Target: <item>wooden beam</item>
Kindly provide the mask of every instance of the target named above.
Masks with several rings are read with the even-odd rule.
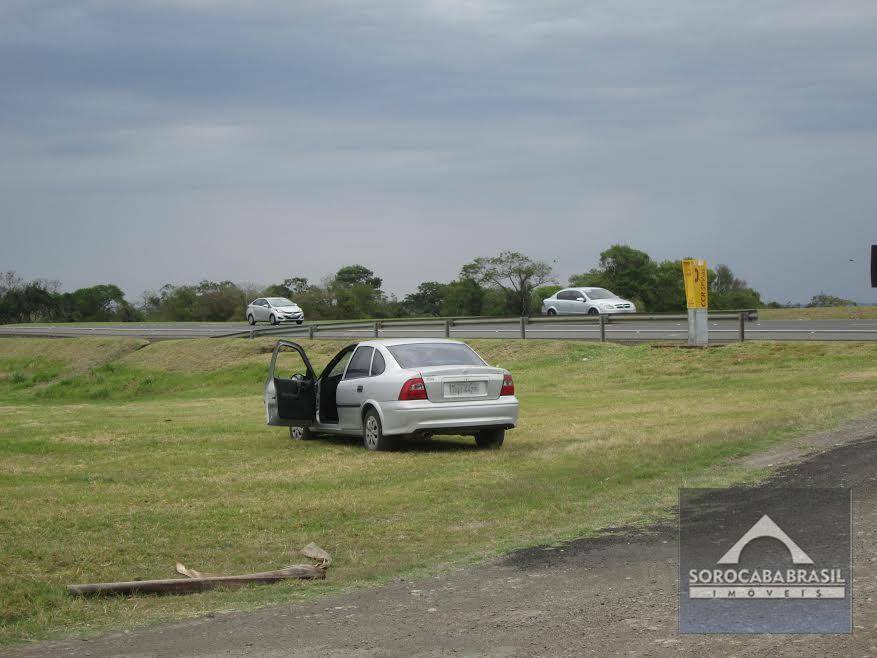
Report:
[[[329,554],[314,544],[310,544],[300,551],[303,555],[319,561],[318,565],[304,564],[293,565],[277,570],[230,576],[204,574],[198,571],[187,568],[178,562],[175,569],[186,578],[67,585],[68,594],[76,596],[129,595],[140,593],[171,594],[183,594],[203,591],[219,587],[241,587],[253,583],[266,584],[288,579],[324,579],[331,560]]]

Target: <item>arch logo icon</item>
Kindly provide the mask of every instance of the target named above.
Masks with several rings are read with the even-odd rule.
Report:
[[[680,632],[769,633],[848,633],[851,629],[851,509],[849,489],[686,489],[680,491]]]

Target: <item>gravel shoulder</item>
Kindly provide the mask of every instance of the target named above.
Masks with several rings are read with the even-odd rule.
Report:
[[[18,649],[14,655],[260,655],[344,656],[435,655],[589,655],[622,654],[651,655],[872,655],[877,653],[877,609],[874,604],[877,563],[877,417],[867,417],[833,431],[807,436],[743,462],[753,467],[781,466],[767,486],[815,487],[848,486],[854,489],[854,633],[850,635],[681,635],[677,633],[678,551],[675,527],[655,527],[642,531],[619,529],[597,539],[579,540],[560,546],[521,550],[494,561],[414,582],[400,580],[384,587],[357,591],[306,603],[273,607],[246,613],[227,613],[171,625],[113,634],[91,639],[38,644]]]

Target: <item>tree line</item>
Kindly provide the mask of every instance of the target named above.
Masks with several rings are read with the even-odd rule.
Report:
[[[489,257],[480,257],[462,266],[457,278],[448,282],[426,281],[401,299],[382,290],[383,279],[361,264],[346,265],[318,283],[295,275],[266,287],[223,281],[204,280],[194,285],[167,284],[158,290],[146,292],[139,303],[129,303],[120,287],[106,283],[62,293],[60,282],[42,280],[24,281],[12,272],[0,273],[0,323],[47,321],[53,322],[162,320],[185,321],[214,321],[243,320],[246,304],[258,297],[289,297],[301,306],[310,320],[437,316],[511,316],[540,314],[542,300],[562,288],[550,263],[511,250]],[[634,302],[639,310],[654,312],[683,311],[686,306],[681,260],[654,261],[646,252],[624,245],[614,245],[602,252],[595,268],[569,277],[568,286],[600,286]],[[710,308],[718,309],[758,308],[764,305],[758,292],[734,274],[726,264],[709,271]],[[832,297],[822,294],[815,296],[809,305],[822,305]]]

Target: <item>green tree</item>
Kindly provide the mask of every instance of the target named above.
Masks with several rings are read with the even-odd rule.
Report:
[[[437,316],[441,315],[444,299],[448,285],[433,281],[428,281],[420,284],[415,292],[409,294],[404,298],[403,307],[408,314],[415,315],[430,315]]]
[[[648,298],[641,298],[643,306],[639,304],[639,300],[631,300],[637,303],[637,308],[645,308],[653,312],[677,312],[684,311],[687,307],[684,285],[684,280],[681,261],[674,261],[666,260],[656,265],[653,277],[653,287],[648,293]]]
[[[807,306],[808,307],[822,307],[845,306],[855,306],[857,305],[855,301],[820,292],[819,294],[813,296]]]
[[[333,293],[329,288],[329,282],[327,281],[320,285],[307,283],[291,284],[290,290],[294,300],[303,309],[306,318],[317,320],[334,319],[338,318],[338,311]]]
[[[245,309],[252,293],[229,281],[216,282],[205,280],[194,286],[166,284],[157,292],[146,292],[144,296],[142,305],[145,315],[151,319],[185,321],[225,321],[235,319],[243,319]]]
[[[446,285],[441,307],[441,315],[449,317],[474,316],[481,315],[485,293],[484,289],[472,279],[459,279]]]
[[[719,264],[710,274],[709,284],[710,292],[722,294],[746,289],[748,287],[746,281],[735,277],[730,267],[724,264]]]
[[[730,267],[724,264],[718,264],[714,271],[710,270],[708,282],[710,294],[709,307],[716,309],[734,309],[757,308],[762,306],[762,301],[758,292],[749,286],[745,280],[736,277]]]
[[[58,311],[58,300],[56,295],[45,286],[44,282],[38,281],[24,282],[19,280],[0,294],[0,323],[20,323],[54,319]]]
[[[506,301],[505,312],[523,315],[527,315],[530,311],[533,290],[543,284],[554,280],[553,268],[549,263],[533,259],[519,252],[505,251],[493,257],[479,257],[462,267],[460,275],[460,279],[471,279],[483,287],[504,291]]]
[[[268,297],[285,297],[297,302],[294,298],[302,294],[306,293],[311,286],[307,278],[298,276],[285,279],[282,283],[273,284],[264,289],[261,293],[261,296]]]
[[[383,317],[385,312],[386,297],[380,289],[382,279],[374,275],[372,271],[361,265],[351,265],[340,268],[330,283],[328,287],[334,298],[334,303],[337,317],[348,319]]]
[[[341,267],[335,275],[335,281],[337,285],[350,286],[361,284],[379,290],[382,284],[382,279],[375,276],[373,271],[359,264]]]
[[[246,306],[250,300],[247,299],[240,287],[230,281],[215,282],[203,279],[195,288],[197,302],[195,312],[196,319],[203,321],[226,321],[234,319],[243,319]]]

